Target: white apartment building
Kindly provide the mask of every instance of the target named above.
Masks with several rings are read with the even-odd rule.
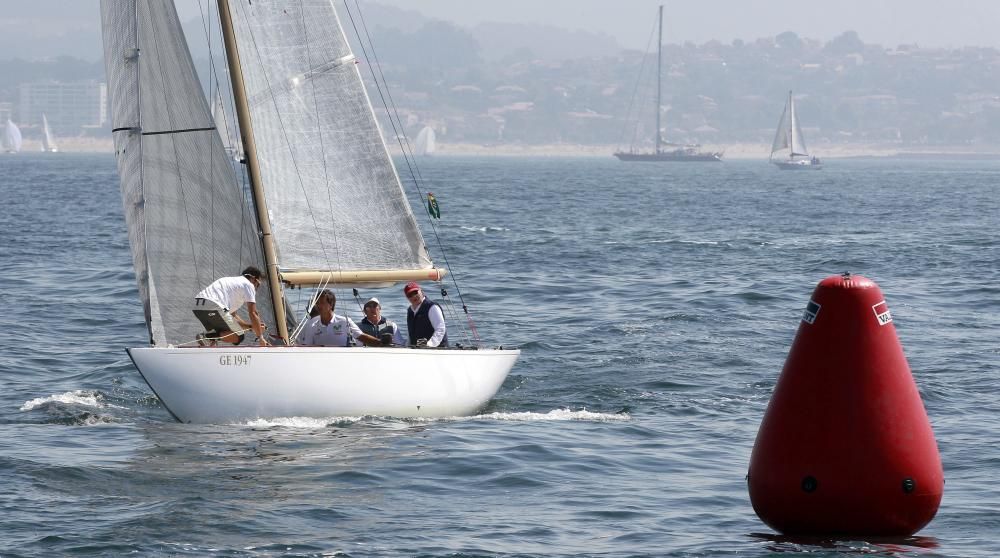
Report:
[[[94,81],[68,82],[47,81],[49,82],[20,83],[15,121],[22,125],[39,126],[44,112],[54,135],[75,136],[85,132],[87,128],[103,128],[108,122],[107,84]]]

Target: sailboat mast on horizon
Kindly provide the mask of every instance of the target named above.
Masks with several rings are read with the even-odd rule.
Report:
[[[656,78],[654,148],[653,153],[636,151],[634,144],[629,146],[628,152],[620,150],[612,154],[621,161],[634,162],[721,162],[723,153],[718,152],[701,151],[698,144],[681,145],[668,143],[674,149],[663,151],[662,126],[661,122],[662,102],[662,58],[663,4],[658,9]]]

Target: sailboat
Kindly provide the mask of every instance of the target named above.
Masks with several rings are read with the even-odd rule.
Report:
[[[42,151],[47,152],[54,153],[58,152],[58,148],[55,143],[45,114],[43,112],[42,117],[43,132],[42,141]]]
[[[658,12],[657,57],[657,75],[655,105],[655,148],[653,152],[636,151],[634,144],[630,146],[628,151],[617,151],[613,155],[622,161],[637,162],[720,162],[723,156],[721,152],[702,151],[700,145],[694,144],[681,145],[664,141],[661,134],[661,116],[662,104],[661,100],[662,86],[662,46],[663,6],[661,5]]]
[[[415,141],[415,146],[414,151],[415,155],[424,156],[433,154],[436,150],[436,135],[434,129],[429,126],[424,126],[417,135]]]
[[[157,0],[101,0],[102,22],[115,147],[130,245],[151,346],[126,349],[136,368],[169,412],[181,422],[226,423],[260,418],[302,416],[319,418],[349,416],[435,417],[474,414],[495,395],[521,352],[516,349],[483,347],[475,334],[460,347],[433,349],[398,347],[292,347],[293,331],[310,307],[296,303],[294,291],[301,287],[385,287],[404,281],[439,281],[447,271],[433,265],[385,143],[333,2],[217,1],[249,184],[245,188],[234,173],[194,67],[173,2]],[[199,348],[191,342],[202,327],[191,311],[194,294],[217,277],[236,274],[248,264],[264,269],[267,280],[256,292],[257,309],[275,339],[274,347],[238,346]]]
[[[3,149],[8,153],[16,153],[20,151],[22,144],[22,137],[19,128],[8,118],[2,139]]]
[[[780,119],[772,146],[769,161],[783,170],[796,170],[821,169],[821,162],[817,157],[809,155],[795,110],[793,94],[789,91],[788,98]]]

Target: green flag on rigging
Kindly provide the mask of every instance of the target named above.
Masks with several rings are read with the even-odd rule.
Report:
[[[430,191],[427,195],[428,211],[431,217],[438,219],[440,219],[440,210],[436,199],[432,193]]]

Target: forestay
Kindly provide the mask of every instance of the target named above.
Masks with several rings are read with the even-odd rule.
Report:
[[[233,0],[230,5],[261,178],[282,276],[287,279],[289,271],[426,270],[433,268],[421,235],[384,143],[358,69],[331,0],[305,0],[293,3],[259,0]]]
[[[101,0],[105,58],[108,79],[114,141],[133,261],[152,343],[159,346],[191,341],[201,327],[191,311],[194,294],[220,276],[237,275],[246,265],[264,266],[255,220],[218,135],[207,102],[197,77],[173,3],[159,0]],[[265,285],[257,293],[258,307],[265,322],[273,323],[270,295]]]

